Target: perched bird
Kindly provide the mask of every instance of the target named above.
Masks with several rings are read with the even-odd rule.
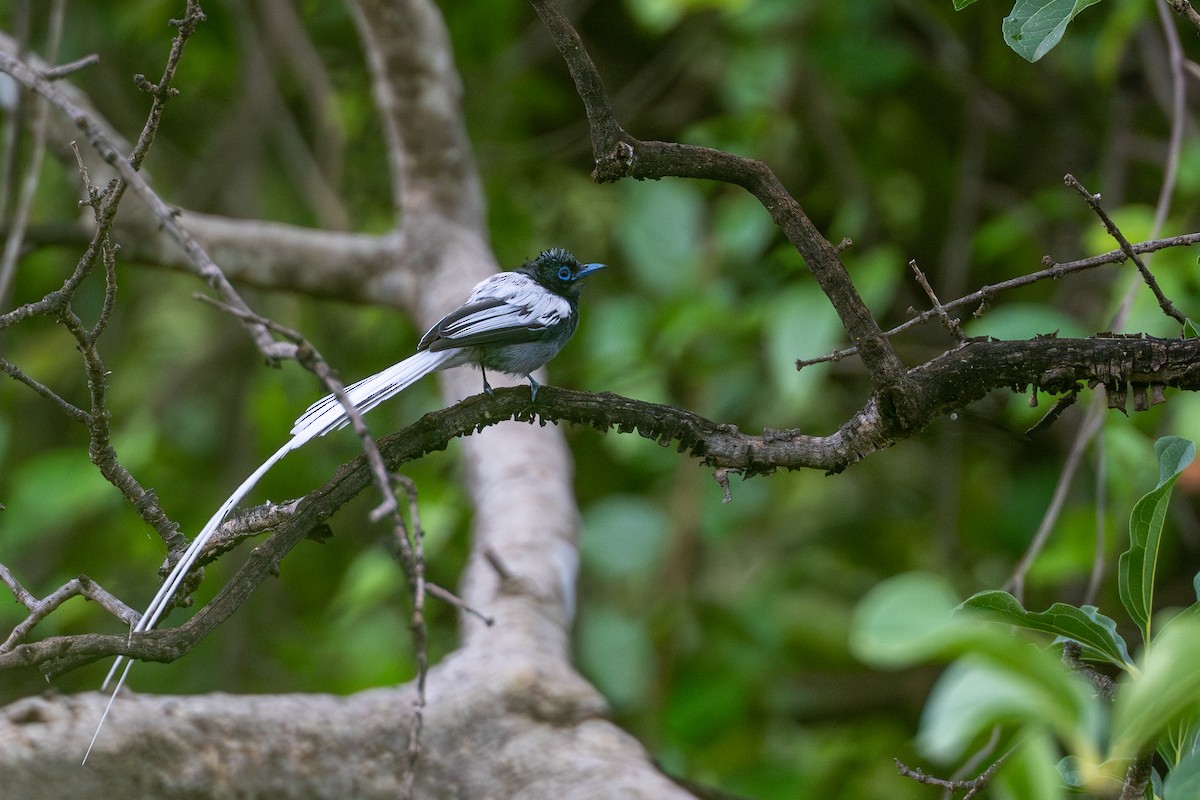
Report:
[[[488,369],[529,379],[533,401],[540,386],[530,373],[548,363],[572,337],[579,320],[578,304],[582,279],[606,266],[596,263],[581,265],[569,251],[559,248],[543,252],[514,271],[495,274],[476,285],[466,303],[443,317],[421,338],[414,355],[347,388],[346,394],[360,414],[368,411],[430,373],[462,364],[478,364],[483,374],[483,388],[489,395],[493,392],[485,374]],[[177,562],[132,631],[138,633],[152,629],[166,610],[187,573],[227,515],[246,496],[267,471],[287,453],[348,423],[348,416],[332,393],[313,404],[296,421],[291,431],[293,437],[253,472],[217,510]],[[126,662],[88,749],[89,755],[115,697],[125,681],[132,662],[118,656],[101,688],[106,690],[122,663]]]

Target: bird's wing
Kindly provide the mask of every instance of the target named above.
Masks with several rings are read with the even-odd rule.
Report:
[[[477,286],[466,304],[447,315],[430,329],[422,339],[419,348],[436,351],[457,347],[513,344],[539,341],[552,334],[554,329],[570,317],[573,308],[567,299],[547,289],[526,276],[516,273],[501,273],[486,280]]]

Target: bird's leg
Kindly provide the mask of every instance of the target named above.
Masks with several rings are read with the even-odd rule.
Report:
[[[488,382],[486,376],[486,370],[481,363],[480,365],[481,373],[483,377],[483,387],[486,394],[490,397],[494,396],[494,391]]]
[[[540,385],[532,376],[531,374],[527,374],[526,376],[530,383],[531,393],[531,402],[536,402],[536,395]]]

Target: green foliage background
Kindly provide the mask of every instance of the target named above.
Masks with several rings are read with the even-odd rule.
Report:
[[[757,797],[928,797],[930,792],[896,776],[891,758],[919,763],[910,741],[935,670],[873,671],[849,655],[846,632],[856,601],[884,577],[916,568],[948,576],[961,596],[1003,585],[1040,521],[1080,414],[1076,408],[1036,440],[1021,433],[1046,409],[1028,409],[1027,397],[999,393],[837,477],[795,472],[733,483],[733,503],[696,464],[641,438],[569,430],[584,521],[577,642],[579,666],[610,698],[616,716],[670,771]],[[1086,207],[1060,181],[1067,171],[1098,192],[1132,241],[1147,235],[1167,136],[1165,59],[1152,3],[1106,4],[1076,19],[1063,43],[1035,65],[1016,57],[1000,37],[1001,7],[982,3],[956,14],[950,3],[631,0],[575,4],[575,16],[627,129],[636,136],[708,144],[769,162],[830,240],[853,239],[844,258],[870,306],[886,325],[927,304],[906,263],[915,258],[944,300],[1037,268],[1044,253],[1063,261],[1113,249]],[[796,372],[792,362],[844,345],[835,315],[767,214],[739,189],[691,181],[593,185],[582,105],[530,6],[516,0],[460,0],[443,4],[465,88],[465,110],[486,190],[492,241],[502,264],[512,265],[550,245],[614,266],[588,289],[580,333],[550,369],[552,383],[679,405],[754,432],[769,427],[829,433],[866,399],[867,383],[855,359]],[[169,202],[212,213],[381,232],[391,225],[384,157],[353,25],[340,3],[301,1],[298,9],[333,92],[326,107],[280,46],[266,44],[262,7],[213,0],[180,69],[179,88],[146,169]],[[117,452],[188,531],[194,531],[246,473],[277,447],[318,387],[298,366],[265,370],[240,328],[193,298],[194,278],[122,260],[118,313],[101,346],[110,365]],[[411,677],[401,576],[362,500],[335,519],[332,541],[301,546],[244,610],[180,664],[139,666],[134,688],[146,691],[351,691]],[[0,556],[38,594],[84,572],[138,607],[153,593],[160,548],[86,461],[84,432],[14,382],[0,383]],[[147,105],[129,76],[162,68],[177,2],[71,5],[62,61],[99,52],[102,57],[77,80],[126,136],[140,129]],[[348,379],[374,372],[411,351],[419,332],[396,311],[248,290],[248,299],[266,314],[303,330]],[[1131,274],[1112,268],[998,297],[968,332],[1011,338],[1103,331]],[[1110,413],[1104,447],[1108,563],[1115,564],[1131,503],[1153,485],[1153,440],[1163,432],[1200,438],[1200,399],[1170,393],[1168,405],[1129,418]],[[1029,580],[1027,607],[1079,601],[1091,568],[1096,516],[1092,461]],[[431,580],[452,587],[463,560],[469,517],[453,447],[408,469],[420,487]],[[44,325],[0,338],[6,357],[73,398],[84,394],[82,370],[63,332]],[[1200,531],[1186,475],[1160,562],[1158,603],[1191,602]],[[349,435],[325,439],[286,459],[263,483],[257,498],[290,499],[318,485],[357,449]],[[58,286],[80,249],[48,246],[26,258],[14,299],[22,303]],[[1151,262],[1164,288],[1191,317],[1199,314],[1195,253],[1168,250]],[[1200,197],[1200,146],[1187,141],[1167,234],[1193,231]],[[43,222],[75,216],[75,177],[49,162],[36,215]],[[431,380],[372,414],[375,431],[390,431],[440,404]],[[43,635],[120,628],[79,600],[39,628]],[[932,325],[896,340],[909,364],[927,360],[950,342]],[[1127,330],[1174,335],[1149,298],[1140,295]],[[454,647],[454,613],[434,603],[431,635],[436,657]],[[107,666],[98,664],[54,681],[62,692],[96,688]],[[40,675],[6,676],[0,700],[46,689]],[[319,174],[341,203],[332,209],[313,202],[308,180]],[[206,597],[234,565],[220,565],[199,596]],[[1113,570],[1098,605],[1116,605]],[[18,620],[17,606],[2,604],[0,623]]]

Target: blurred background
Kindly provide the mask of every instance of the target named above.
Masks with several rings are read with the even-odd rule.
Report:
[[[1024,434],[1054,400],[1000,391],[838,476],[799,472],[733,481],[730,504],[707,469],[641,437],[568,429],[583,523],[577,663],[668,772],[755,797],[929,797],[931,790],[896,777],[893,757],[919,764],[910,741],[935,668],[878,674],[849,655],[845,635],[857,599],[884,577],[916,568],[949,575],[963,594],[1005,585],[1041,520],[1090,394],[1041,435]],[[603,75],[621,123],[636,137],[705,144],[768,162],[830,241],[854,240],[843,257],[864,298],[886,328],[929,304],[906,264],[914,258],[944,301],[1039,268],[1044,255],[1063,262],[1114,249],[1088,208],[1061,180],[1068,171],[1099,194],[1130,240],[1146,239],[1165,171],[1171,80],[1154,3],[1103,4],[1078,17],[1060,46],[1035,65],[1018,58],[1000,39],[1004,3],[980,3],[956,14],[950,1],[625,0],[565,3]],[[870,387],[856,358],[796,371],[794,363],[847,345],[834,313],[766,212],[737,187],[683,180],[594,185],[584,116],[564,66],[529,5],[518,0],[458,0],[442,4],[465,88],[465,115],[485,185],[493,248],[509,269],[551,245],[613,267],[588,286],[580,332],[549,369],[551,384],[677,405],[756,434],[766,427],[828,434],[865,402]],[[208,213],[380,233],[392,225],[385,157],[354,26],[340,2],[208,0],[146,170],[167,202]],[[115,445],[123,461],[191,534],[236,484],[283,441],[294,417],[322,392],[298,365],[267,369],[240,327],[192,296],[204,288],[194,277],[119,258],[119,307],[101,346],[109,368]],[[351,692],[412,677],[405,591],[383,529],[366,523],[371,496],[333,518],[334,539],[300,546],[242,611],[178,664],[139,666],[133,689],[158,692]],[[18,383],[0,381],[0,560],[39,596],[83,572],[138,608],[153,594],[162,547],[86,459],[86,432]],[[1092,568],[1099,516],[1111,564],[1124,546],[1129,507],[1156,479],[1153,439],[1167,433],[1200,438],[1200,398],[1168,392],[1168,404],[1128,417],[1113,411],[1026,586],[1028,607],[1081,600]],[[141,130],[148,104],[130,76],[160,74],[181,2],[110,3],[71,3],[60,62],[99,52],[100,63],[72,77],[127,138]],[[407,356],[421,334],[397,310],[246,289],[245,297],[260,312],[303,331],[350,381]],[[1133,275],[1128,268],[1108,267],[998,296],[967,333],[1017,339],[1104,331]],[[430,580],[453,588],[465,553],[469,515],[453,446],[405,469],[419,485]],[[66,332],[39,322],[0,335],[4,356],[72,399],[85,397],[84,374]],[[1200,543],[1192,481],[1183,480],[1160,565],[1159,603],[1190,602]],[[359,450],[350,434],[323,439],[280,463],[254,495],[279,501],[307,493]],[[25,258],[10,303],[24,303],[60,286],[82,248],[75,244],[42,247]],[[1200,144],[1186,140],[1165,235],[1196,231],[1200,198]],[[48,158],[33,220],[41,227],[76,219],[77,176]],[[1149,262],[1169,296],[1193,317],[1200,299],[1194,250],[1161,251]],[[4,675],[0,697],[97,689],[108,665],[99,663],[46,683],[37,673]],[[372,414],[372,429],[389,433],[441,404],[430,380]],[[122,629],[94,606],[77,599],[39,626],[41,636]],[[919,365],[954,343],[933,323],[896,337],[903,359]],[[1144,290],[1123,330],[1176,335]],[[454,610],[430,600],[432,656],[454,649]],[[36,2],[0,7],[0,26],[28,13],[36,46],[46,22]],[[236,556],[209,570],[202,599],[236,568]],[[102,293],[94,281],[81,296],[81,316],[94,319]],[[1097,605],[1116,607],[1116,582],[1110,569]],[[22,619],[18,605],[0,602],[0,628]]]

